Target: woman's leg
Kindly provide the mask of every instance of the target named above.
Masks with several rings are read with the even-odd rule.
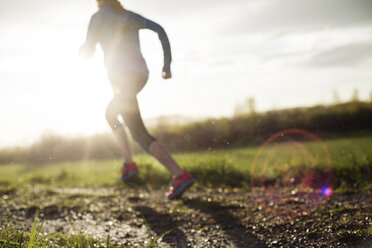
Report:
[[[107,108],[106,113],[106,119],[111,128],[118,143],[123,157],[124,159],[124,163],[127,164],[133,162],[130,147],[128,142],[128,138],[125,130],[123,126],[119,121],[118,116],[120,112],[120,103],[119,103],[116,98],[112,99]]]
[[[153,141],[150,145],[148,152],[160,162],[171,172],[173,176],[178,177],[183,173],[183,171],[167,150],[157,141]]]
[[[184,172],[170,154],[155,138],[150,135],[144,125],[140,112],[136,95],[140,92],[147,82],[148,77],[138,73],[132,72],[134,73],[126,73],[125,76],[113,75],[110,80],[113,82],[114,90],[117,94],[118,103],[120,113],[133,138],[140,146],[161,163],[170,171],[172,175],[176,177],[180,176]],[[121,127],[117,135],[118,139],[124,140],[122,133],[125,130]],[[124,144],[122,151],[128,151],[124,147],[129,147]]]
[[[122,116],[126,125],[131,133],[133,138],[140,146],[161,163],[170,171],[172,175],[176,177],[180,176],[183,172],[180,167],[170,154],[155,138],[150,135],[145,127],[139,110],[138,103],[136,96],[134,96],[125,98],[125,103],[123,109]]]

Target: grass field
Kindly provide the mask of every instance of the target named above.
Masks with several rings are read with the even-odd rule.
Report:
[[[43,247],[51,237],[48,247],[148,247],[154,239],[171,230],[158,245],[162,247],[210,247],[214,245],[233,247],[332,247],[368,247],[372,239],[372,190],[372,137],[364,137],[329,140],[324,142],[299,139],[284,139],[259,147],[250,147],[180,154],[175,154],[176,160],[195,176],[197,183],[181,201],[165,202],[164,193],[170,181],[170,174],[156,161],[146,154],[135,156],[140,168],[140,175],[131,185],[122,184],[119,179],[122,160],[92,160],[41,165],[13,164],[0,166],[0,247],[27,247],[33,242],[35,247]],[[328,200],[318,194],[321,186],[333,187],[334,193]],[[32,229],[34,217],[39,212],[38,228],[45,220],[41,233]],[[316,195],[300,188],[316,189]],[[252,184],[265,191],[253,191]],[[9,225],[4,216],[9,216]],[[150,225],[145,224],[144,216]]]
[[[326,140],[324,144],[317,142],[286,142],[272,144],[259,151],[259,147],[218,150],[210,150],[203,152],[179,154],[174,155],[183,168],[191,172],[197,179],[196,187],[229,187],[250,188],[252,181],[261,181],[285,185],[286,177],[292,180],[307,176],[302,172],[311,170],[314,176],[324,177],[326,173],[330,174],[328,185],[338,189],[361,189],[370,188],[372,181],[372,137]],[[41,165],[30,165],[14,164],[0,166],[0,184],[4,187],[37,184],[61,187],[108,187],[123,186],[118,178],[122,164],[122,160],[97,160]],[[140,173],[138,179],[134,182],[134,186],[159,187],[168,186],[170,179],[170,175],[160,164],[148,155],[144,154],[134,157],[140,167]],[[255,167],[252,172],[253,163]]]

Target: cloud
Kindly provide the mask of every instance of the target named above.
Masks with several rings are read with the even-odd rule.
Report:
[[[225,32],[236,33],[251,33],[274,32],[292,31],[296,32],[333,27],[348,27],[355,26],[372,25],[372,0],[262,0],[261,8],[257,9],[251,9],[247,8],[245,15],[236,15],[237,17],[229,27],[225,27]]]
[[[321,52],[313,56],[305,65],[320,67],[324,67],[347,66],[355,66],[363,62],[368,59],[372,58],[372,42],[368,43],[352,44],[348,45],[334,48],[326,51]]]
[[[221,8],[226,8],[246,2],[250,2],[250,0],[233,0],[229,1],[215,0],[191,0],[185,1],[163,0],[156,0],[158,1],[148,0],[141,1],[135,0],[127,0],[123,2],[125,7],[130,9],[134,8],[133,11],[140,12],[150,10],[152,10],[156,12],[160,12],[166,15],[173,16],[179,16],[180,14],[183,16],[191,16],[197,13],[207,13],[215,10]]]
[[[75,15],[81,15],[81,10],[85,8],[88,12],[91,10],[86,8],[94,6],[95,1],[93,0],[89,1],[85,0],[86,1],[67,0],[63,1],[57,0],[31,0],[27,1],[21,0],[14,0],[10,1],[4,1],[1,6],[0,11],[0,26],[5,27],[21,25],[31,26],[36,24],[40,25],[44,25],[54,21],[62,15],[68,15],[71,17]],[[90,1],[93,4],[89,5]]]

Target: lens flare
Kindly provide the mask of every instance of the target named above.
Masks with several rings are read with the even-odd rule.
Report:
[[[318,137],[311,133],[304,130],[296,129],[289,129],[277,133],[270,138],[261,146],[254,159],[251,170],[251,183],[253,196],[257,202],[262,208],[276,216],[289,217],[291,218],[303,214],[307,214],[316,209],[320,202],[328,199],[332,194],[332,190],[329,186],[325,187],[323,185],[330,185],[332,180],[332,172],[331,159],[326,146]]]
[[[325,196],[330,197],[333,193],[332,189],[330,187],[326,186],[324,186],[321,191],[323,192],[321,193]]]

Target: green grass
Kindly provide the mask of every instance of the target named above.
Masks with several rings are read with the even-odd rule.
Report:
[[[61,233],[56,233],[46,237],[40,235],[44,224],[44,220],[39,224],[38,211],[34,218],[33,224],[29,233],[22,231],[13,231],[17,226],[8,226],[8,219],[12,216],[7,216],[0,218],[0,248],[35,248],[58,247],[66,247],[89,248],[98,247],[111,248],[115,248],[120,246],[113,245],[110,241],[110,236],[108,235],[106,240],[102,241],[85,235],[82,233],[67,236]],[[143,216],[143,220],[146,226],[149,240],[146,247],[150,248],[151,247],[156,248],[159,241],[173,230],[167,231],[158,237],[154,237],[149,227],[145,218]],[[70,222],[76,234],[77,233],[73,223]]]
[[[354,138],[331,140],[324,142],[329,154],[329,158],[322,148],[322,144],[315,142],[303,142],[299,144],[274,144],[259,152],[259,147],[252,147],[235,149],[215,150],[209,150],[202,152],[175,154],[175,158],[183,168],[191,172],[198,182],[196,187],[250,187],[251,179],[252,165],[256,160],[253,179],[257,182],[261,177],[268,181],[276,182],[303,176],[305,170],[313,170],[315,176],[327,174],[330,170],[333,174],[332,187],[342,189],[362,189],[371,187],[372,177],[372,136],[362,138]],[[36,185],[48,185],[54,187],[121,187],[122,183],[118,179],[121,167],[122,160],[97,160],[93,161],[70,162],[37,166],[33,165],[15,164],[0,166],[0,190],[29,184]],[[157,161],[145,154],[134,157],[140,167],[140,174],[134,185],[152,187],[163,187],[169,185],[170,175]],[[255,160],[257,154],[261,155]]]
[[[53,237],[53,235],[48,238],[44,240],[40,239],[40,235],[42,228],[44,224],[44,220],[38,227],[38,214],[36,214],[30,233],[25,235],[25,233],[18,231],[15,232],[12,230],[18,226],[8,226],[8,218],[11,216],[6,216],[0,219],[0,221],[5,220],[4,228],[0,229],[0,243],[1,247],[23,247],[32,248],[36,247],[39,248],[43,248],[48,247],[49,242]]]

